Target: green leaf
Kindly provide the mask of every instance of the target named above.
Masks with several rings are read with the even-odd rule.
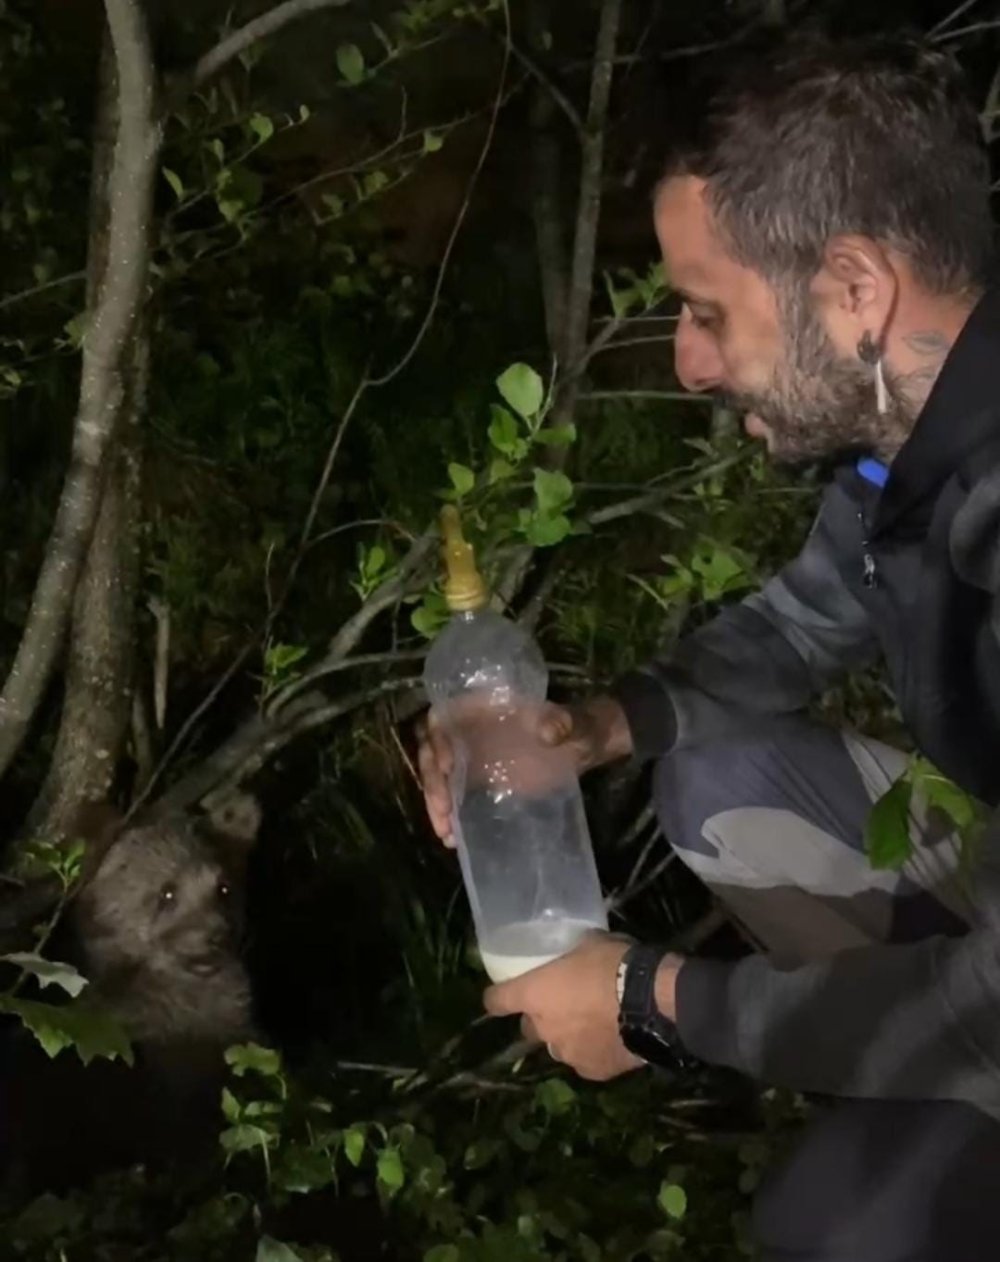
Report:
[[[343,1140],[345,1155],[352,1166],[356,1168],[360,1166],[365,1146],[365,1134],[361,1127],[355,1126],[348,1129],[344,1134]]]
[[[557,514],[571,502],[573,497],[573,483],[563,472],[535,468],[533,484],[539,512],[543,514]]]
[[[392,1191],[398,1191],[405,1183],[405,1174],[399,1150],[395,1148],[386,1148],[380,1153],[377,1164],[377,1174],[379,1182]]]
[[[87,312],[81,312],[65,323],[63,328],[73,346],[77,348],[81,348],[87,330],[88,318]]]
[[[87,985],[87,980],[71,965],[49,960],[33,953],[13,953],[0,956],[0,960],[7,962],[29,973],[37,979],[43,987],[54,985],[60,988],[73,998],[77,997]]]
[[[266,676],[272,680],[285,675],[309,652],[307,646],[278,643],[269,646],[266,651],[264,666]]]
[[[233,1124],[238,1122],[241,1112],[241,1108],[239,1102],[228,1088],[222,1088],[221,1105],[223,1115],[226,1120]]]
[[[448,466],[448,473],[457,495],[461,498],[472,490],[475,484],[475,473],[466,466],[452,461]]]
[[[658,1197],[658,1203],[661,1209],[672,1219],[679,1220],[685,1216],[687,1209],[687,1196],[683,1187],[675,1183],[663,1182]]]
[[[85,1065],[95,1058],[121,1059],[131,1066],[133,1062],[132,1049],[124,1030],[110,1015],[98,1008],[89,1006],[83,999],[59,1006],[7,996],[0,996],[0,1010],[17,1016],[36,1038],[48,1056],[53,1057],[71,1046]]]
[[[456,1245],[450,1244],[435,1245],[423,1254],[423,1262],[459,1262],[460,1252]]]
[[[172,189],[178,201],[184,200],[185,190],[182,180],[176,172],[169,168],[163,166],[162,174]]]
[[[335,1183],[336,1177],[332,1160],[328,1154],[310,1145],[293,1143],[285,1146],[273,1176],[276,1183],[285,1190],[292,1193],[302,1195]]]
[[[265,1235],[259,1240],[254,1262],[304,1262],[302,1255],[288,1245]]]
[[[345,81],[352,85],[358,85],[365,77],[365,61],[361,51],[356,44],[343,44],[337,49],[336,56],[337,67]]]
[[[428,639],[432,639],[447,621],[450,615],[442,596],[432,592],[411,614],[410,618],[411,624],[416,631]]]
[[[734,589],[750,585],[751,580],[741,560],[730,551],[717,545],[708,543],[692,559],[691,568],[701,578],[703,595],[706,601],[717,600]]]
[[[865,847],[871,866],[878,870],[899,870],[912,853],[909,812],[912,794],[912,784],[903,777],[895,783],[874,805],[867,819],[865,831]]]
[[[515,471],[515,467],[508,460],[503,457],[497,457],[491,461],[488,472],[488,482],[491,486],[512,476]]]
[[[365,197],[372,197],[389,185],[390,181],[389,175],[385,171],[380,169],[376,169],[366,174],[362,182],[362,188]]]
[[[502,1150],[502,1143],[496,1138],[488,1137],[478,1139],[467,1147],[464,1156],[463,1163],[466,1170],[472,1171],[480,1169],[489,1164]]]
[[[572,524],[566,516],[560,514],[553,516],[536,514],[530,515],[524,528],[524,532],[529,542],[536,547],[544,547],[553,546],[563,541],[572,532]]]
[[[553,448],[568,447],[576,440],[577,432],[575,425],[571,423],[567,423],[552,427],[543,427],[534,436],[535,441]]]
[[[535,1102],[551,1116],[563,1115],[572,1108],[577,1099],[576,1093],[570,1084],[561,1078],[551,1078],[539,1084],[535,1094]]]
[[[248,121],[248,125],[261,143],[265,143],[273,136],[275,128],[271,118],[261,113],[254,113]]]
[[[505,402],[519,415],[526,420],[535,417],[541,408],[544,400],[544,387],[541,377],[529,365],[519,362],[510,366],[497,378],[496,385]]]
[[[514,454],[519,444],[524,447],[523,441],[519,435],[518,423],[510,412],[498,405],[493,405],[491,409],[492,418],[488,431],[488,437],[494,448],[506,456],[516,458]]]
[[[299,107],[299,113],[298,115],[300,123],[305,123],[311,116],[311,112],[308,106],[302,103]]]
[[[231,1046],[225,1052],[225,1060],[236,1076],[241,1077],[251,1071],[266,1077],[282,1078],[281,1056],[277,1050],[252,1043]]]
[[[274,1141],[274,1137],[267,1131],[260,1127],[248,1124],[238,1124],[222,1131],[219,1136],[219,1142],[225,1152],[230,1155],[245,1151],[261,1149],[266,1150]]]
[[[495,403],[490,405],[490,414],[492,418],[489,431],[490,442],[500,454],[515,462],[522,461],[528,453],[528,440],[520,437],[518,423],[507,409]]]
[[[334,194],[326,193],[321,194],[321,200],[331,216],[335,218],[341,216],[344,212],[344,202],[341,197]]]
[[[443,138],[437,133],[430,130],[425,130],[423,138],[423,152],[426,154],[437,152],[442,148],[443,142]]]
[[[964,830],[976,823],[980,813],[976,801],[953,782],[943,775],[927,760],[919,757],[913,759],[910,770],[910,780],[915,790],[923,794],[928,804],[942,811],[960,830]]]

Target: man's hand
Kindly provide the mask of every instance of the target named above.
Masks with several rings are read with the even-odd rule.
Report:
[[[596,933],[587,936],[572,952],[549,964],[486,991],[483,1002],[490,1015],[522,1014],[522,1028],[526,1036],[546,1043],[553,1058],[567,1064],[583,1078],[603,1082],[640,1067],[645,1063],[626,1049],[618,1034],[617,971],[630,943],[606,934]],[[674,957],[667,957],[657,977],[657,1001],[666,1016],[673,1018],[673,980],[680,962]]]
[[[578,774],[631,752],[631,738],[623,711],[614,698],[601,696],[571,708],[546,703],[530,716],[539,744],[539,773],[544,774],[542,750],[563,750]],[[418,764],[428,813],[433,829],[446,845],[453,845],[451,834],[452,802],[449,781],[454,765],[451,743],[446,733],[429,714],[421,724],[418,733]],[[455,702],[457,722],[467,724],[470,742],[475,742],[478,730],[492,718],[491,712],[478,697],[471,696]],[[523,774],[530,778],[529,758],[524,757],[522,748],[520,761]]]

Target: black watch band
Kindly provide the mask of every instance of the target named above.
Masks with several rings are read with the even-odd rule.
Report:
[[[622,980],[619,1013],[619,1031],[626,1048],[649,1064],[677,1070],[691,1069],[697,1062],[683,1048],[675,1023],[659,1012],[655,997],[655,984],[658,967],[669,950],[662,946],[635,944],[627,952],[622,962]]]

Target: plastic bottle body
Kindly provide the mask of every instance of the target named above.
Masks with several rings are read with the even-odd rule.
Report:
[[[484,966],[494,981],[507,980],[570,951],[587,930],[608,928],[576,769],[571,755],[564,748],[544,746],[538,738],[538,717],[546,696],[547,672],[537,645],[517,625],[486,609],[456,616],[434,644],[427,659],[425,682],[436,716],[450,738],[455,759],[450,782],[453,801],[453,829]]]

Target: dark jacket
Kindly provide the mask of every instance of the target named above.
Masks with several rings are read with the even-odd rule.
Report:
[[[963,788],[995,807],[1000,803],[1000,291],[989,291],[976,307],[944,365],[911,436],[895,459],[883,490],[866,481],[853,465],[836,472],[802,553],[763,588],[686,639],[670,662],[657,662],[620,680],[618,688],[639,757],[652,757],[740,729],[751,731],[760,715],[796,711],[845,672],[884,658],[903,717],[920,751]],[[678,985],[678,1018],[682,1037],[694,1053],[782,1085],[852,1096],[965,1099],[1000,1117],[1000,818],[978,874],[979,919],[967,936],[850,951],[823,963],[781,972],[760,956],[733,965],[694,960],[684,965]]]

